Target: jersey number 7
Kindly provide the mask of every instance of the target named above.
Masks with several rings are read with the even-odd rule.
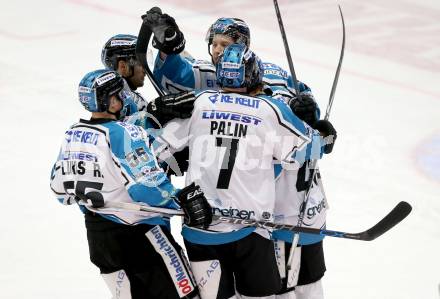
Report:
[[[217,185],[216,189],[228,189],[232,173],[236,158],[239,145],[239,139],[228,138],[220,137],[216,137],[216,147],[224,147],[226,148],[218,178]]]

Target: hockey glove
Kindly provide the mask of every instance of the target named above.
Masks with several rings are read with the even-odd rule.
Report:
[[[292,98],[289,102],[289,106],[296,116],[306,123],[311,126],[318,120],[318,110],[317,112],[318,107],[312,95],[308,94],[301,94],[301,101],[296,97]]]
[[[156,118],[160,125],[164,125],[171,120],[175,118],[179,118],[183,119],[191,117],[194,106],[194,102],[196,98],[193,90],[189,92],[184,92],[177,94],[172,94],[159,97],[154,100],[147,105],[147,112]]]
[[[183,34],[180,30],[173,17],[166,14],[162,14],[162,11],[157,7],[153,7],[142,16],[143,22],[147,24],[154,34],[152,42],[153,47],[166,54],[179,54],[184,50],[185,46],[185,39]]]
[[[184,219],[184,223],[189,226],[197,227],[207,229],[212,221],[212,209],[199,186],[193,183],[179,191],[177,195],[178,200],[181,207],[185,214]]]
[[[318,120],[312,127],[320,132],[326,142],[326,144],[324,147],[324,153],[327,154],[331,153],[333,149],[334,144],[337,137],[337,133],[335,129],[331,123],[327,120]]]

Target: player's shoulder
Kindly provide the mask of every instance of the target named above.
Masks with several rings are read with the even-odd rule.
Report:
[[[68,127],[66,131],[71,130],[78,126],[79,125],[80,125],[83,120],[81,118],[80,120],[74,123]]]
[[[262,94],[264,95],[258,95],[257,98],[260,99],[263,104],[261,107],[266,107],[268,112],[273,113],[278,113],[281,111],[286,111],[286,113],[290,113],[291,111],[289,107],[284,101],[279,98]]]
[[[206,60],[200,59],[195,59],[191,57],[184,57],[192,66],[195,69],[197,69],[202,72],[210,72],[215,73],[216,71],[216,69],[212,62]]]
[[[111,124],[112,132],[112,134],[126,138],[130,138],[133,141],[142,140],[142,139],[146,140],[147,136],[145,130],[141,127],[131,123],[119,121],[116,121]]]
[[[88,120],[84,119],[80,119],[79,121],[70,126],[70,128],[66,131],[84,131],[91,130],[99,132],[104,134],[105,136],[108,132],[108,130],[104,127],[101,125],[104,123],[108,121],[109,120],[98,120],[94,119]]]
[[[279,98],[275,98],[270,96],[265,95],[261,95],[257,97],[260,98],[263,104],[262,103],[261,107],[267,107],[266,113],[267,113],[266,118],[271,117],[276,120],[277,123],[283,124],[288,123],[293,126],[302,130],[304,127],[302,121],[297,118],[291,110],[287,103],[283,100]]]
[[[202,71],[216,72],[216,68],[215,67],[211,62],[204,60],[195,60],[195,61],[194,65]]]
[[[219,93],[219,91],[218,90],[202,89],[198,89],[200,90],[194,90],[195,101],[195,105],[200,104],[203,102],[208,100],[214,103],[216,102],[215,98],[217,98]]]
[[[98,124],[93,125],[95,130],[102,132],[105,136],[110,147],[112,147],[121,145],[122,146],[126,145],[128,141],[128,144],[138,141],[147,140],[147,134],[145,130],[138,126],[130,123],[120,121],[108,120]]]
[[[263,67],[264,75],[266,78],[278,78],[286,80],[289,78],[289,73],[285,70],[279,66],[273,63],[268,62],[264,62],[262,63]]]
[[[261,100],[268,105],[271,106],[275,105],[278,106],[288,107],[288,105],[283,101],[276,97],[264,93],[262,94],[258,94],[256,97]]]

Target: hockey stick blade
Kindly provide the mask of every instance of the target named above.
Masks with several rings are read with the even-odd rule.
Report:
[[[375,225],[369,229],[361,233],[355,234],[346,234],[361,240],[369,241],[373,240],[377,238],[389,230],[400,222],[409,215],[412,209],[411,205],[404,201],[400,201],[393,210],[380,221]]]
[[[146,55],[148,47],[149,42],[153,32],[151,30],[146,23],[143,23],[141,27],[138,35],[138,39],[136,45],[136,50],[135,50],[137,58],[141,63],[144,68],[149,79],[159,96],[164,96],[164,93],[159,84],[155,79],[153,74],[150,69],[147,62]]]

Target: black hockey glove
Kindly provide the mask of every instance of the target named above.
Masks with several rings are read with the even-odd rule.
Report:
[[[166,54],[178,54],[184,50],[185,46],[185,39],[183,34],[180,30],[173,17],[166,14],[162,14],[161,9],[157,7],[153,7],[142,16],[143,22],[147,24],[154,34],[152,42],[153,47]]]
[[[296,97],[291,99],[289,102],[289,106],[296,116],[311,126],[318,120],[317,111],[318,107],[312,95],[306,94],[301,94],[301,101]]]
[[[337,133],[333,125],[327,120],[318,120],[312,127],[320,132],[326,142],[326,144],[324,147],[324,153],[327,154],[331,153],[333,149],[334,144],[337,137]]]
[[[156,118],[159,123],[163,126],[169,121],[175,118],[179,118],[183,119],[191,117],[194,106],[194,102],[196,98],[194,91],[186,92],[176,94],[172,94],[159,97],[154,100],[147,105],[147,112]]]
[[[184,219],[184,223],[189,226],[197,227],[207,229],[212,221],[212,209],[199,186],[193,183],[179,191],[177,195],[178,200],[181,207],[185,214]]]

